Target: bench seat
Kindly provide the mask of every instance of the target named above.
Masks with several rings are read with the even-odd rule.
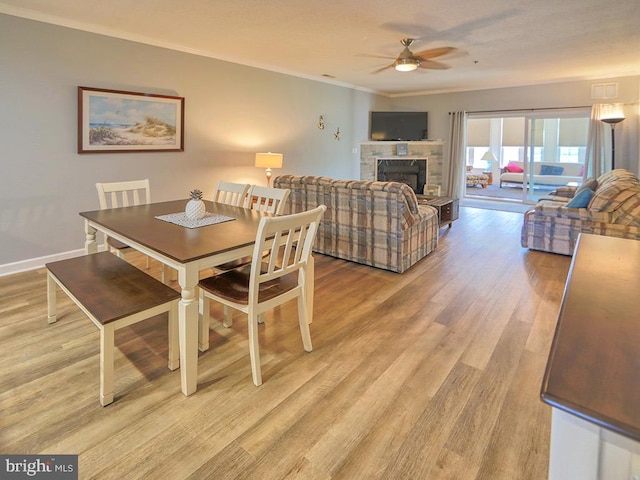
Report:
[[[105,406],[113,402],[114,331],[165,312],[168,312],[169,369],[174,370],[179,367],[179,357],[177,311],[177,305],[180,298],[179,293],[109,252],[103,252],[95,254],[78,257],[46,264],[47,274],[47,290],[48,324],[57,322],[56,307],[56,285],[60,287],[100,330],[100,403]]]

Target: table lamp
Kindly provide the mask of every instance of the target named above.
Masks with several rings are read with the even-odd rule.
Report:
[[[487,161],[487,166],[485,170],[488,173],[492,171],[492,163],[496,161],[498,161],[497,160],[494,154],[489,150],[481,157],[481,160]]]
[[[272,173],[271,168],[282,168],[283,162],[283,154],[277,153],[273,153],[269,152],[267,153],[256,153],[255,158],[255,167],[266,168],[267,187],[269,187]]]

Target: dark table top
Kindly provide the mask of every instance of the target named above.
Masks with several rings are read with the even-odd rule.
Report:
[[[128,207],[82,212],[81,216],[94,223],[180,262],[185,263],[252,244],[254,243],[260,219],[268,214],[245,208],[205,201],[207,212],[233,217],[234,220],[196,228],[188,228],[155,218],[155,216],[184,212],[187,199]]]
[[[582,234],[578,242],[566,286],[560,313],[542,385],[541,395],[543,402],[640,442],[640,241],[586,234]]]

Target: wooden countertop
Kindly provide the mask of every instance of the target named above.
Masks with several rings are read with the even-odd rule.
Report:
[[[579,238],[566,285],[560,313],[542,385],[541,396],[545,403],[640,442],[640,241],[587,234],[582,234]]]

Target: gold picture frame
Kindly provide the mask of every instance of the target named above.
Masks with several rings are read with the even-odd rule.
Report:
[[[156,152],[160,151],[173,152],[184,151],[184,97],[162,95],[85,87],[79,86],[78,91],[78,153]]]

